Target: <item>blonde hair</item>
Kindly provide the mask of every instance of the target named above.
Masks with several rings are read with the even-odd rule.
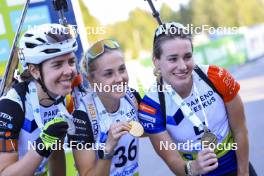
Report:
[[[81,72],[86,75],[88,74],[88,67],[87,69],[88,63],[86,62],[88,62],[84,54],[81,59],[79,64],[80,66]]]

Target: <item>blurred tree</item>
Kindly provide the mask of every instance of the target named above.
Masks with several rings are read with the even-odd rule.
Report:
[[[177,13],[171,9],[168,5],[163,3],[160,9],[160,16],[163,22],[176,21],[180,21],[180,17],[179,13]]]
[[[184,24],[185,25],[190,24],[192,20],[192,12],[190,7],[188,6],[190,5],[184,6],[186,5],[180,5],[180,9],[178,13],[175,14],[179,14],[179,19],[180,23]]]
[[[189,6],[180,5],[180,9],[177,12],[172,10],[167,4],[163,4],[161,7],[160,11],[160,15],[163,22],[168,22],[173,21],[181,23],[186,25],[190,23],[192,19],[192,12]]]
[[[103,36],[100,35],[101,31],[101,25],[98,19],[90,14],[89,10],[86,6],[84,0],[79,0],[80,7],[84,22],[85,27],[85,31],[83,32],[86,32],[88,41],[90,42],[94,42],[98,40],[98,39]]]
[[[264,22],[264,7],[261,1],[262,0],[253,0],[249,1],[245,0],[234,0],[234,7],[238,7],[234,10],[236,12],[237,24],[240,26],[248,25],[252,25],[258,23]]]
[[[257,23],[263,22],[264,16],[264,0],[209,0],[192,0],[186,5],[180,5],[179,11],[175,12],[168,5],[164,4],[161,6],[160,15],[163,22],[172,21],[176,21],[185,24],[194,24],[194,26],[199,26],[205,24],[209,26],[216,27],[240,26],[256,24]],[[127,20],[112,24],[105,27],[106,34],[97,34],[97,28],[102,28],[101,24],[95,17],[90,14],[89,9],[84,5],[85,0],[79,0],[84,22],[86,26],[87,37],[89,42],[93,42],[101,38],[109,37],[114,38],[119,41],[128,58],[138,58],[141,51],[151,51],[153,39],[154,31],[158,24],[149,12],[141,9],[136,9],[130,12]]]
[[[128,23],[131,24],[131,28],[133,32],[133,40],[137,43],[133,44],[142,48],[136,48],[139,49],[144,49],[142,50],[150,49],[152,46],[153,35],[154,31],[158,24],[157,24],[155,20],[150,13],[140,9],[135,9],[137,10],[132,11],[129,15]]]
[[[263,3],[261,3],[261,0],[249,0],[251,1],[245,0],[210,0],[212,1],[204,0],[191,0],[190,5],[191,10],[192,14],[192,23],[197,26],[199,25],[206,24],[210,26],[216,27],[221,26],[240,26],[256,24],[264,21],[264,10]]]
[[[138,58],[140,51],[145,50],[150,50],[152,46],[153,34],[155,29],[157,25],[156,22],[151,15],[151,14],[143,10],[137,8],[129,13],[129,17],[128,20],[122,22],[118,22],[112,25],[107,26],[107,37],[115,37],[120,43],[125,52],[127,53],[129,57],[133,59]]]

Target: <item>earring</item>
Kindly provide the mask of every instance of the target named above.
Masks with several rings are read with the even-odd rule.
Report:
[[[157,68],[155,67],[153,71],[154,76],[156,76],[156,80],[159,84],[160,83],[161,77],[161,71]]]

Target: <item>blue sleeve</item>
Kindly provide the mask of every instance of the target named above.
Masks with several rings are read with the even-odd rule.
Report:
[[[162,132],[166,130],[166,125],[164,119],[161,114],[161,111],[160,104],[159,104],[147,96],[145,95],[140,104],[139,109],[139,117],[140,121],[144,128],[145,132],[150,134],[154,134]]]

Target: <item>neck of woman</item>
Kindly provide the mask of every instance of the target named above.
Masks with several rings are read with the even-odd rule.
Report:
[[[101,94],[98,94],[98,96],[105,108],[108,113],[113,113],[117,111],[118,111],[118,110],[120,106],[120,99],[117,99],[111,98]]]
[[[54,101],[50,99],[50,97],[46,94],[48,93],[43,90],[41,85],[37,82],[36,83],[37,91],[37,95],[39,99],[40,105],[47,106],[49,106],[53,104],[54,102]]]
[[[189,96],[192,89],[193,83],[193,81],[191,81],[187,84],[181,85],[181,87],[173,87],[174,90],[179,94],[182,99],[183,99]]]

